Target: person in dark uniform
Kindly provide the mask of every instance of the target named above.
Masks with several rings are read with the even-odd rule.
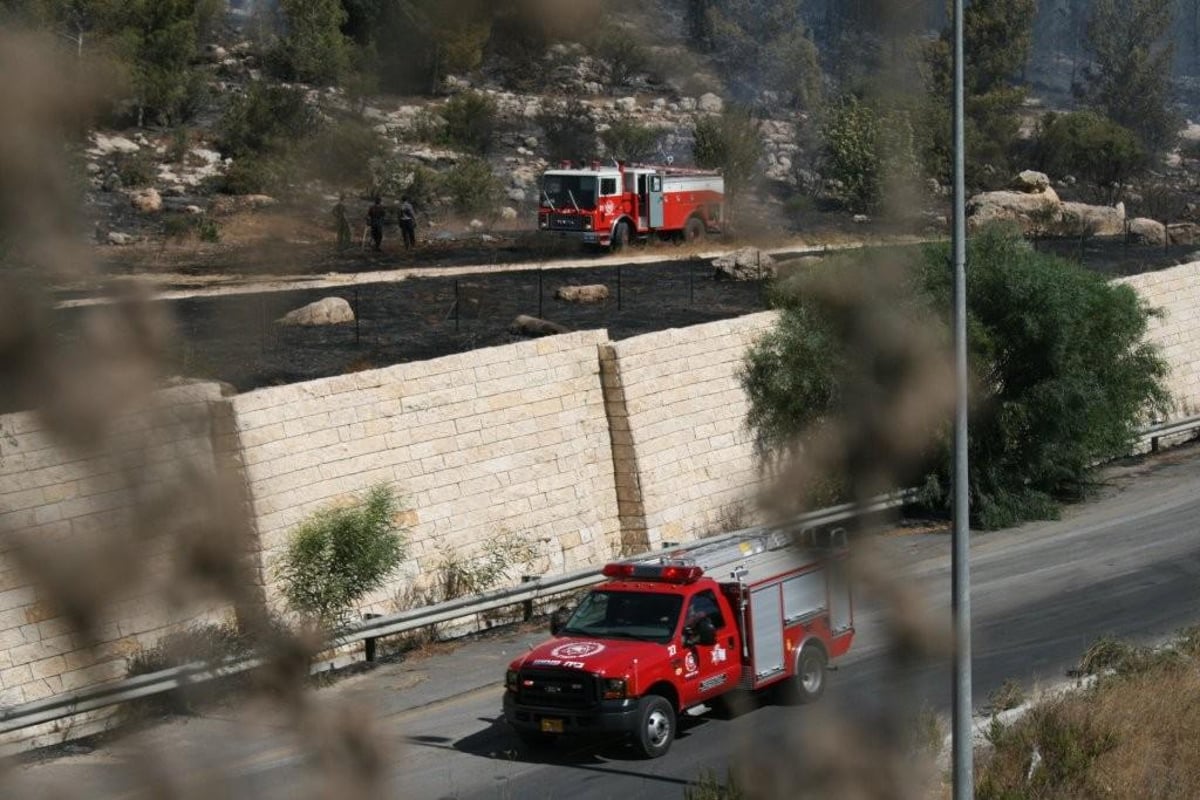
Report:
[[[406,248],[410,248],[415,246],[415,211],[408,197],[403,197],[399,210],[399,223]]]
[[[373,249],[380,252],[383,236],[383,229],[386,218],[386,210],[382,204],[382,200],[380,196],[375,196],[372,206],[368,209],[367,216],[367,223],[370,229],[373,243]]]
[[[349,248],[351,244],[351,231],[346,211],[343,194],[339,196],[338,202],[333,208],[332,213],[336,227],[337,239],[337,247],[339,251],[343,251]]]

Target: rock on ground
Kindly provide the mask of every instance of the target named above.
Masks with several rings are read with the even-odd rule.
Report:
[[[1047,175],[1041,172],[1030,170],[1025,170],[1019,173],[1014,183],[1014,188],[1020,191],[1028,193],[1042,193],[1046,191],[1050,188],[1050,181]]]
[[[566,302],[586,304],[604,302],[610,297],[608,286],[601,284],[594,285],[563,286],[556,290],[555,297]]]
[[[131,204],[137,211],[144,213],[157,213],[161,211],[163,207],[163,202],[160,193],[154,188],[132,191],[129,196]]]
[[[277,321],[281,325],[311,326],[332,325],[353,322],[355,318],[353,310],[348,301],[339,297],[327,297],[288,313]]]
[[[1178,245],[1191,245],[1200,241],[1200,226],[1195,223],[1187,222],[1181,222],[1179,223],[1172,223],[1166,226],[1166,230],[1171,244]]]
[[[1075,202],[1062,203],[1064,232],[1072,235],[1117,236],[1123,235],[1125,231],[1125,214],[1123,204],[1116,207],[1096,206]]]
[[[714,113],[722,113],[724,106],[723,100],[715,94],[710,92],[702,95],[698,100],[698,107],[700,111]]]
[[[714,277],[741,281],[750,280],[758,280],[775,276],[775,259],[768,254],[752,247],[745,247],[725,256],[719,257],[713,260]]]
[[[1050,187],[1041,192],[1034,193],[1004,190],[981,193],[970,198],[967,204],[968,224],[974,230],[988,223],[1005,221],[1016,223],[1024,233],[1044,233],[1056,228],[1062,218],[1062,206],[1056,192]]]
[[[107,234],[107,240],[109,244],[116,246],[126,246],[132,244],[137,240],[135,236],[125,233],[113,231]]]
[[[1128,228],[1130,236],[1133,240],[1144,244],[1162,246],[1167,244],[1167,231],[1166,226],[1155,220],[1147,218],[1136,218],[1129,221]]]
[[[517,335],[537,337],[567,333],[571,330],[560,324],[528,315],[518,315],[510,326],[510,332]]]

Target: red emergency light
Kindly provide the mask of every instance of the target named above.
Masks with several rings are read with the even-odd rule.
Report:
[[[695,565],[687,565],[669,564],[663,565],[639,564],[624,562],[614,562],[606,565],[602,570],[602,574],[607,577],[617,579],[630,579],[653,580],[675,583],[690,583],[699,579],[703,574],[703,569]]]

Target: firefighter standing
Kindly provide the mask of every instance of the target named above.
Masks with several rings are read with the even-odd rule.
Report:
[[[349,248],[351,241],[351,231],[344,202],[344,194],[339,196],[337,204],[333,207],[332,214],[335,222],[337,237],[337,247],[339,251],[343,251]]]
[[[408,197],[403,197],[399,210],[399,223],[402,233],[406,249],[415,246],[415,211]]]
[[[382,200],[380,196],[375,196],[373,205],[368,209],[367,216],[367,223],[370,229],[373,242],[373,249],[380,252],[383,236],[383,229],[386,217],[386,210],[382,204]]]

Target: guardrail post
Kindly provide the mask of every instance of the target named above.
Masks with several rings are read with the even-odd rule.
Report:
[[[365,662],[376,662],[377,646],[377,637],[369,637],[364,640]],[[363,622],[379,618],[383,615],[376,613],[367,613],[362,616]]]
[[[523,621],[528,622],[534,618],[534,600],[531,598],[523,601]],[[521,575],[521,584],[527,584],[536,580],[541,576],[525,575]]]

